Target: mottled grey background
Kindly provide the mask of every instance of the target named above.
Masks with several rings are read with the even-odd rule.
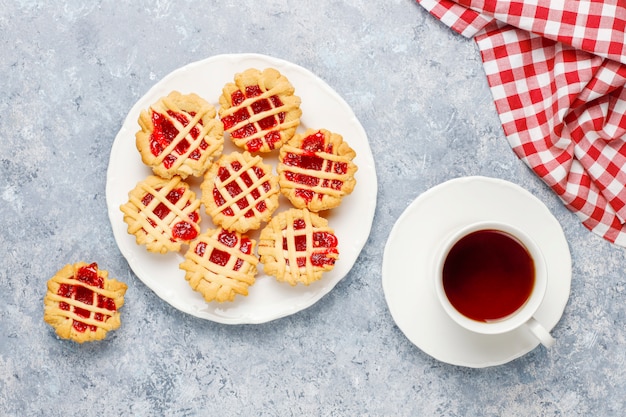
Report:
[[[624,251],[591,234],[512,153],[499,123],[474,42],[453,34],[411,0],[231,1],[73,1],[61,6],[53,2],[0,0],[0,220],[2,256],[0,277],[0,416],[201,416],[212,415],[277,416],[612,416],[623,415],[626,353]],[[327,296],[310,308],[292,316],[262,325],[227,326],[205,321],[180,313],[158,298],[134,276],[115,244],[106,211],[105,182],[110,146],[130,107],[156,82],[176,68],[214,54],[256,52],[292,61],[318,74],[349,102],[368,133],[378,172],[379,187],[378,204],[371,236],[351,273]],[[465,369],[436,361],[411,344],[394,324],[386,306],[381,285],[382,250],[395,220],[416,196],[440,182],[463,175],[488,175],[518,183],[542,200],[562,224],[573,255],[572,298],[554,332],[558,342],[550,352],[540,348],[511,363],[487,369]],[[58,340],[42,318],[45,283],[65,262],[94,261],[128,284],[122,327],[102,342],[83,345]]]

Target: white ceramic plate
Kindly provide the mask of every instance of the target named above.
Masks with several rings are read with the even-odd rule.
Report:
[[[233,54],[216,56],[187,65],[169,74],[150,89],[131,109],[112,146],[107,176],[106,194],[109,216],[117,244],[136,275],[161,298],[180,310],[198,317],[226,324],[261,323],[292,314],[312,305],[330,291],[351,269],[368,238],[374,216],[377,192],[377,181],[374,162],[365,131],[349,106],[331,87],[308,70],[286,61],[258,54]],[[178,266],[183,259],[182,254],[153,254],[135,243],[135,237],[128,234],[119,206],[128,200],[128,193],[140,181],[151,174],[151,170],[144,165],[135,146],[135,133],[138,129],[137,120],[141,111],[174,89],[186,94],[194,92],[218,107],[218,99],[224,85],[233,80],[235,74],[251,67],[262,69],[272,66],[288,77],[302,101],[302,114],[300,131],[310,128],[324,128],[342,135],[357,154],[355,162],[359,168],[356,175],[357,184],[352,194],[346,197],[340,206],[325,215],[338,236],[340,256],[334,269],[317,282],[309,286],[292,286],[278,283],[275,279],[264,274],[260,264],[256,282],[250,289],[247,297],[237,297],[233,303],[206,303],[200,294],[191,290]],[[214,227],[210,219],[202,213],[201,229]],[[275,166],[278,157],[275,152],[263,160]],[[237,150],[227,138],[224,153]],[[283,199],[276,213],[288,208],[288,200]],[[191,180],[192,185],[199,196],[199,180]],[[248,234],[258,241],[258,232]]]
[[[529,330],[522,328],[505,334],[484,336],[467,331],[450,319],[437,300],[432,280],[436,253],[448,234],[469,222],[490,220],[508,222],[523,230],[539,244],[545,256],[549,275],[549,282],[544,300],[535,317],[550,331],[560,319],[569,297],[571,278],[571,258],[568,245],[559,223],[540,200],[519,186],[502,180],[483,177],[467,177],[451,180],[426,191],[410,204],[394,225],[385,248],[383,260],[383,289],[393,319],[409,340],[426,353],[442,362],[469,367],[484,367],[502,364],[528,353],[539,344]]]

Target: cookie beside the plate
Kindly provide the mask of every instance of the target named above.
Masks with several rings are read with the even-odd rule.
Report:
[[[96,263],[79,262],[74,264],[68,264],[56,273],[47,283],[47,292],[44,298],[44,320],[55,329],[57,335],[62,338],[73,340],[79,343],[104,339],[108,331],[117,329],[121,324],[119,309],[124,305],[124,295],[127,289],[127,285],[114,279],[109,279],[107,271],[99,269]]]

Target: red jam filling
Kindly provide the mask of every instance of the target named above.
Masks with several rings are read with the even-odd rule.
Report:
[[[339,175],[344,175],[348,168],[347,163],[328,161],[324,168],[324,159],[316,154],[320,152],[332,153],[332,144],[326,145],[323,132],[318,132],[309,136],[304,139],[301,148],[305,152],[301,154],[287,153],[282,162],[287,166],[291,166],[313,171],[318,171],[333,172]],[[322,187],[337,190],[341,189],[343,182],[339,180],[320,179],[314,176],[286,171],[285,178],[289,181],[294,183],[303,185],[308,188],[296,188],[295,192],[296,196],[300,197],[308,203],[314,198],[316,193],[309,189],[319,185]],[[322,199],[324,194],[319,194],[317,198]]]
[[[194,239],[198,234],[196,229],[189,223],[185,222],[178,222],[173,226],[172,231],[172,236],[177,239],[184,240],[188,241]]]
[[[205,253],[207,244],[204,242],[199,242],[196,246],[194,251],[197,256],[203,257]]]
[[[256,152],[262,147],[264,143],[267,143],[270,149],[274,149],[276,142],[280,141],[280,133],[272,129],[285,122],[285,112],[279,112],[278,114],[265,117],[257,121],[258,129],[255,124],[249,123],[231,132],[231,136],[236,139],[242,139],[250,137],[256,134],[259,130],[264,131],[270,131],[262,138],[255,138],[248,141],[246,145],[247,149],[252,152]],[[276,108],[284,105],[278,96],[272,96],[268,98],[261,98],[252,102],[248,107],[239,109],[232,114],[223,118],[222,121],[225,130],[230,130],[236,125],[247,121],[252,115],[270,111],[272,108]],[[231,94],[231,101],[233,106],[239,106],[247,99],[253,98],[261,95],[262,91],[258,85],[245,87],[245,92],[236,91]]]
[[[329,257],[330,254],[335,255],[339,252],[337,251],[338,241],[335,235],[331,233],[322,231],[313,233],[313,246],[314,250],[309,260],[313,266],[322,267],[325,265],[334,265],[335,261],[335,257]],[[297,252],[305,252],[307,249],[306,235],[299,235],[294,237],[294,245]],[[294,230],[299,230],[304,229],[306,225],[303,219],[295,219],[293,225]],[[306,257],[297,257],[297,263],[298,267],[304,267],[306,264]],[[286,238],[283,238],[283,250],[288,250],[288,243]]]
[[[175,224],[172,228],[172,236],[176,239],[189,241],[197,237],[198,232],[190,223],[182,221]],[[166,198],[171,204],[176,204],[180,198],[185,194],[185,187],[179,187],[179,188],[172,190],[167,194]],[[160,219],[162,220],[172,211],[164,203],[159,203],[152,212]],[[154,198],[153,194],[146,194],[142,199],[142,203],[147,207]],[[190,213],[188,216],[191,222],[196,223],[199,221],[199,214],[197,210]],[[148,219],[149,223],[154,227],[156,225],[154,221]],[[185,207],[189,206],[191,202],[187,202]],[[158,192],[161,188],[156,189]]]
[[[240,240],[236,233],[222,230],[218,236],[217,240],[225,246],[232,248],[239,244],[239,248],[240,252],[249,255],[252,248],[251,241],[247,236],[242,236]],[[220,266],[226,266],[231,256],[228,252],[215,248],[214,248],[209,257],[209,261]],[[201,242],[196,246],[195,253],[200,256],[203,256],[206,250],[206,243]],[[233,271],[238,271],[243,264],[243,260],[238,258],[233,267]]]
[[[242,193],[242,189],[234,180],[224,186],[229,195],[234,198]],[[226,200],[217,188],[213,188],[213,195],[216,206],[220,207],[226,204]],[[231,176],[229,170],[224,167],[220,167],[218,171],[218,177],[222,182],[226,182]],[[237,207],[242,211],[249,206],[248,200],[244,197],[236,200]],[[248,173],[244,172],[240,176],[246,186],[250,187],[254,182]],[[254,166],[252,168],[257,178],[263,177],[265,173],[260,167]],[[261,213],[266,210],[267,206],[264,201],[260,201],[254,207]],[[258,189],[254,189],[250,191],[251,196],[256,200],[262,196]],[[234,212],[230,207],[226,207],[221,212],[227,216],[234,216]],[[237,161],[231,163],[232,169],[237,172],[242,168],[241,164]],[[271,189],[271,184],[267,181],[260,185],[266,193]],[[251,207],[244,213],[244,217],[249,218],[255,215]]]
[[[214,248],[211,253],[209,260],[210,262],[220,266],[225,266],[230,258],[230,254],[226,252],[216,248]]]
[[[90,305],[94,305],[94,291],[81,285],[74,285],[62,283],[60,286],[57,294],[65,298],[72,298],[85,304]],[[79,268],[73,279],[91,286],[100,288],[104,288],[104,281],[98,274],[98,267],[96,262]],[[113,299],[97,294],[96,299],[96,306],[111,311],[116,311],[116,307]],[[69,304],[65,302],[60,302],[59,307],[63,310],[68,311],[73,308],[73,312],[78,316],[84,318],[88,318],[92,315],[88,310],[77,307],[73,307]],[[74,320],[72,325],[76,331],[83,332],[87,330],[95,331],[97,327],[80,321]],[[104,322],[111,316],[100,313],[94,313],[93,319]]]
[[[152,111],[152,115],[153,130],[150,139],[150,148],[153,155],[156,156],[160,155],[166,147],[170,145],[176,138],[179,133],[178,129],[169,119],[162,114]],[[164,157],[163,165],[168,169],[172,167],[177,158],[175,154],[182,155],[186,153],[191,145],[185,137],[176,144],[173,152]],[[188,115],[168,110],[167,113],[171,118],[175,119],[181,124],[186,127],[195,116],[195,112],[190,112]],[[197,160],[201,157],[201,150],[207,149],[208,145],[202,138],[200,146],[190,153],[189,158]],[[197,140],[200,134],[198,127],[194,126],[189,133],[193,140]],[[202,119],[197,122],[202,126]]]

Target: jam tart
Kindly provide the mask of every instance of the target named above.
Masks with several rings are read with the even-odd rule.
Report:
[[[135,235],[137,244],[146,246],[149,252],[163,253],[180,250],[183,243],[188,243],[195,238],[200,232],[199,224],[201,220],[199,209],[201,203],[188,184],[178,176],[166,179],[155,176],[149,176],[129,192],[129,201],[119,207],[124,214],[124,221],[128,226],[128,233]]]
[[[142,161],[151,168],[155,174],[164,178],[170,178],[176,174],[184,178],[191,176],[200,176],[207,170],[213,159],[222,152],[224,140],[222,123],[216,117],[216,110],[212,105],[194,93],[184,95],[177,91],[173,91],[167,96],[161,98],[148,109],[144,109],[140,114],[138,121],[141,128],[136,134],[136,145],[141,155]]]
[[[121,324],[119,309],[124,305],[124,296],[127,289],[127,285],[114,279],[109,279],[107,271],[99,269],[97,263],[79,262],[73,265],[68,264],[56,273],[47,283],[47,292],[44,298],[44,321],[53,327],[60,338],[72,340],[80,343],[104,339],[108,331],[117,329]]]
[[[202,199],[207,214],[211,216],[215,224],[229,230],[233,230],[242,233],[260,228],[261,222],[268,222],[279,203],[278,177],[272,173],[272,166],[263,163],[262,159],[259,155],[253,156],[247,151],[242,153],[234,152],[229,155],[222,155],[211,167],[207,172],[201,185]]]
[[[309,210],[292,208],[275,216],[261,232],[258,247],[258,253],[266,274],[275,276],[278,281],[287,282],[293,286],[299,283],[308,285],[322,277],[323,273],[332,269],[339,255],[337,238],[332,229],[328,227],[327,220]]]
[[[324,129],[314,130],[309,128],[306,132],[297,134],[286,144],[281,148],[277,168],[281,193],[285,195],[296,208],[306,208],[312,211],[317,212],[337,207],[341,202],[343,197],[351,193],[356,185],[356,180],[354,176],[358,168],[353,162],[356,155],[355,151],[343,140],[342,136]]]
[[[185,261],[180,264],[180,269],[185,270],[185,277],[192,289],[200,293],[207,302],[215,301],[220,302],[233,301],[236,295],[248,296],[248,287],[254,284],[257,271],[258,258],[253,254],[255,241],[240,233],[219,228],[209,230],[201,234],[190,246],[185,255]]]
[[[251,68],[235,75],[234,82],[225,85],[219,101],[220,106],[219,113],[225,132],[228,132],[235,145],[250,152],[269,152],[280,147],[293,136],[300,123],[300,117],[302,113],[300,107],[301,99],[294,95],[294,88],[287,78],[274,68],[268,68],[261,71],[255,68]]]

